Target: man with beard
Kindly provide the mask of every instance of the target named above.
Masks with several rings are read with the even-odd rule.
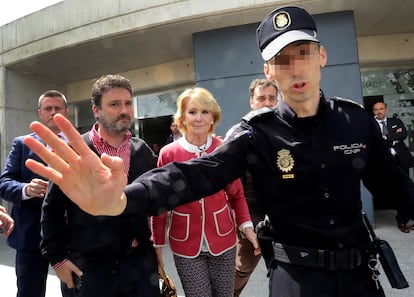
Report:
[[[383,137],[389,147],[390,151],[399,167],[401,167],[406,175],[409,176],[409,169],[414,166],[414,159],[410,151],[404,142],[408,135],[407,130],[403,122],[399,118],[393,117],[387,117],[387,104],[383,102],[376,102],[373,106],[373,113],[376,121],[381,131]],[[404,209],[398,209],[396,217],[397,225],[400,231],[404,233],[408,233],[412,230],[414,230],[414,226],[407,225],[410,219],[408,215],[404,214]],[[392,197],[396,194],[393,192],[389,193],[383,192],[384,197],[381,199],[375,199],[373,203],[379,202],[377,206],[381,205],[382,201],[392,202],[390,208],[398,208],[398,206],[392,204],[395,203],[395,199],[388,199],[392,201],[387,201],[388,197]]]
[[[62,283],[62,296],[159,296],[156,255],[150,239],[150,232],[146,216],[92,216],[83,211],[70,201],[57,185],[53,184],[48,191],[42,209],[42,226],[43,238],[41,244],[42,252],[48,259]],[[123,161],[123,170],[128,177],[128,182],[131,182],[140,175],[156,166],[156,156],[144,141],[132,135],[129,129],[133,116],[132,88],[128,79],[119,75],[105,75],[96,80],[92,87],[91,96],[92,108],[96,121],[91,130],[81,137],[98,156],[104,154],[120,157]]]
[[[54,120],[66,135],[74,150],[67,146],[42,124],[33,122],[30,127],[43,138],[56,152],[49,151],[34,138],[26,138],[24,142],[51,166],[47,166],[34,160],[26,160],[26,166],[58,184],[83,210],[95,215],[116,215],[151,214],[158,211],[172,208],[209,195],[249,170],[259,201],[269,218],[273,252],[273,260],[269,268],[269,297],[349,297],[385,297],[384,291],[378,279],[377,268],[371,265],[377,258],[369,252],[370,239],[362,218],[361,181],[374,196],[384,191],[393,191],[399,204],[409,216],[414,216],[414,184],[395,162],[373,118],[359,104],[336,97],[326,98],[320,88],[321,70],[327,63],[327,52],[317,38],[316,24],[310,14],[300,7],[289,6],[276,9],[269,13],[258,27],[257,40],[264,62],[264,73],[268,79],[276,81],[282,96],[274,109],[245,116],[238,126],[222,145],[209,155],[184,162],[173,162],[144,174],[128,186],[119,159],[104,155],[100,159],[92,153],[64,116],[55,115]]]

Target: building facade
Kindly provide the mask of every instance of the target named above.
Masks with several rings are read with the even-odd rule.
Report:
[[[222,108],[223,120],[217,128],[217,134],[222,135],[248,111],[248,84],[254,78],[263,76],[263,65],[255,39],[255,31],[258,24],[267,13],[280,5],[288,5],[293,1],[237,0],[218,1],[187,0],[115,1],[66,0],[0,27],[0,158],[2,167],[14,136],[29,133],[28,124],[37,118],[36,109],[38,96],[46,89],[58,89],[66,94],[70,103],[72,121],[80,131],[88,130],[94,121],[89,102],[89,92],[93,80],[103,74],[119,73],[129,78],[135,88],[135,118],[134,132],[150,143],[162,143],[167,135],[177,96],[183,89],[196,85],[205,87],[213,93]],[[302,0],[293,3],[308,9],[314,16],[319,28],[319,38],[328,51],[328,64],[323,70],[322,88],[327,96],[337,96],[354,99],[362,104],[371,99],[388,101],[391,112],[403,117],[412,135],[414,115],[414,26],[410,14],[414,9],[414,1],[362,0]],[[412,136],[407,144],[414,150]]]

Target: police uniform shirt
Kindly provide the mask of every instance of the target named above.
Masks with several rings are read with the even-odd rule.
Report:
[[[259,112],[243,120],[225,143],[209,156],[182,163],[172,163],[142,176],[137,183],[126,188],[128,203],[126,212],[146,212],[153,213],[164,207],[169,208],[215,192],[229,182],[242,175],[247,167],[251,171],[256,191],[269,217],[274,230],[274,241],[297,246],[324,248],[352,247],[366,244],[369,239],[361,218],[360,180],[362,180],[373,195],[392,189],[395,197],[401,197],[400,206],[410,210],[413,215],[413,200],[414,185],[395,164],[387,147],[373,118],[356,103],[336,98],[326,100],[321,92],[320,104],[316,115],[308,118],[298,118],[283,100],[279,101],[274,111]],[[133,197],[144,195],[148,197],[139,201]]]

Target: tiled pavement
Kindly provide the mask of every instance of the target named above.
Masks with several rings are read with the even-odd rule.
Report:
[[[376,232],[378,236],[388,241],[392,246],[404,273],[411,286],[410,288],[401,290],[391,289],[387,281],[382,274],[380,277],[387,297],[410,297],[414,296],[414,231],[408,234],[403,234],[396,228],[394,216],[396,212],[389,210],[377,210],[375,213],[375,222]],[[15,254],[14,250],[8,247],[3,236],[0,236],[0,283],[1,297],[12,297],[16,295],[16,285],[14,269],[14,260]],[[266,272],[263,261],[262,261],[243,292],[242,297],[266,297],[268,294],[268,281],[266,277]],[[174,265],[170,251],[166,248],[165,255],[166,271],[173,279],[178,288],[178,296],[184,296]],[[60,297],[60,285],[58,280],[51,269],[47,285],[46,297]]]

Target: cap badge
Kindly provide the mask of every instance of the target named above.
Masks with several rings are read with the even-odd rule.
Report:
[[[278,155],[277,160],[277,166],[283,173],[287,173],[291,171],[293,168],[295,163],[293,158],[289,150],[285,149],[281,149],[277,154]]]
[[[291,24],[291,20],[290,16],[287,12],[283,11],[282,11],[278,13],[273,17],[273,23],[275,30],[279,30],[278,31],[286,29]]]

